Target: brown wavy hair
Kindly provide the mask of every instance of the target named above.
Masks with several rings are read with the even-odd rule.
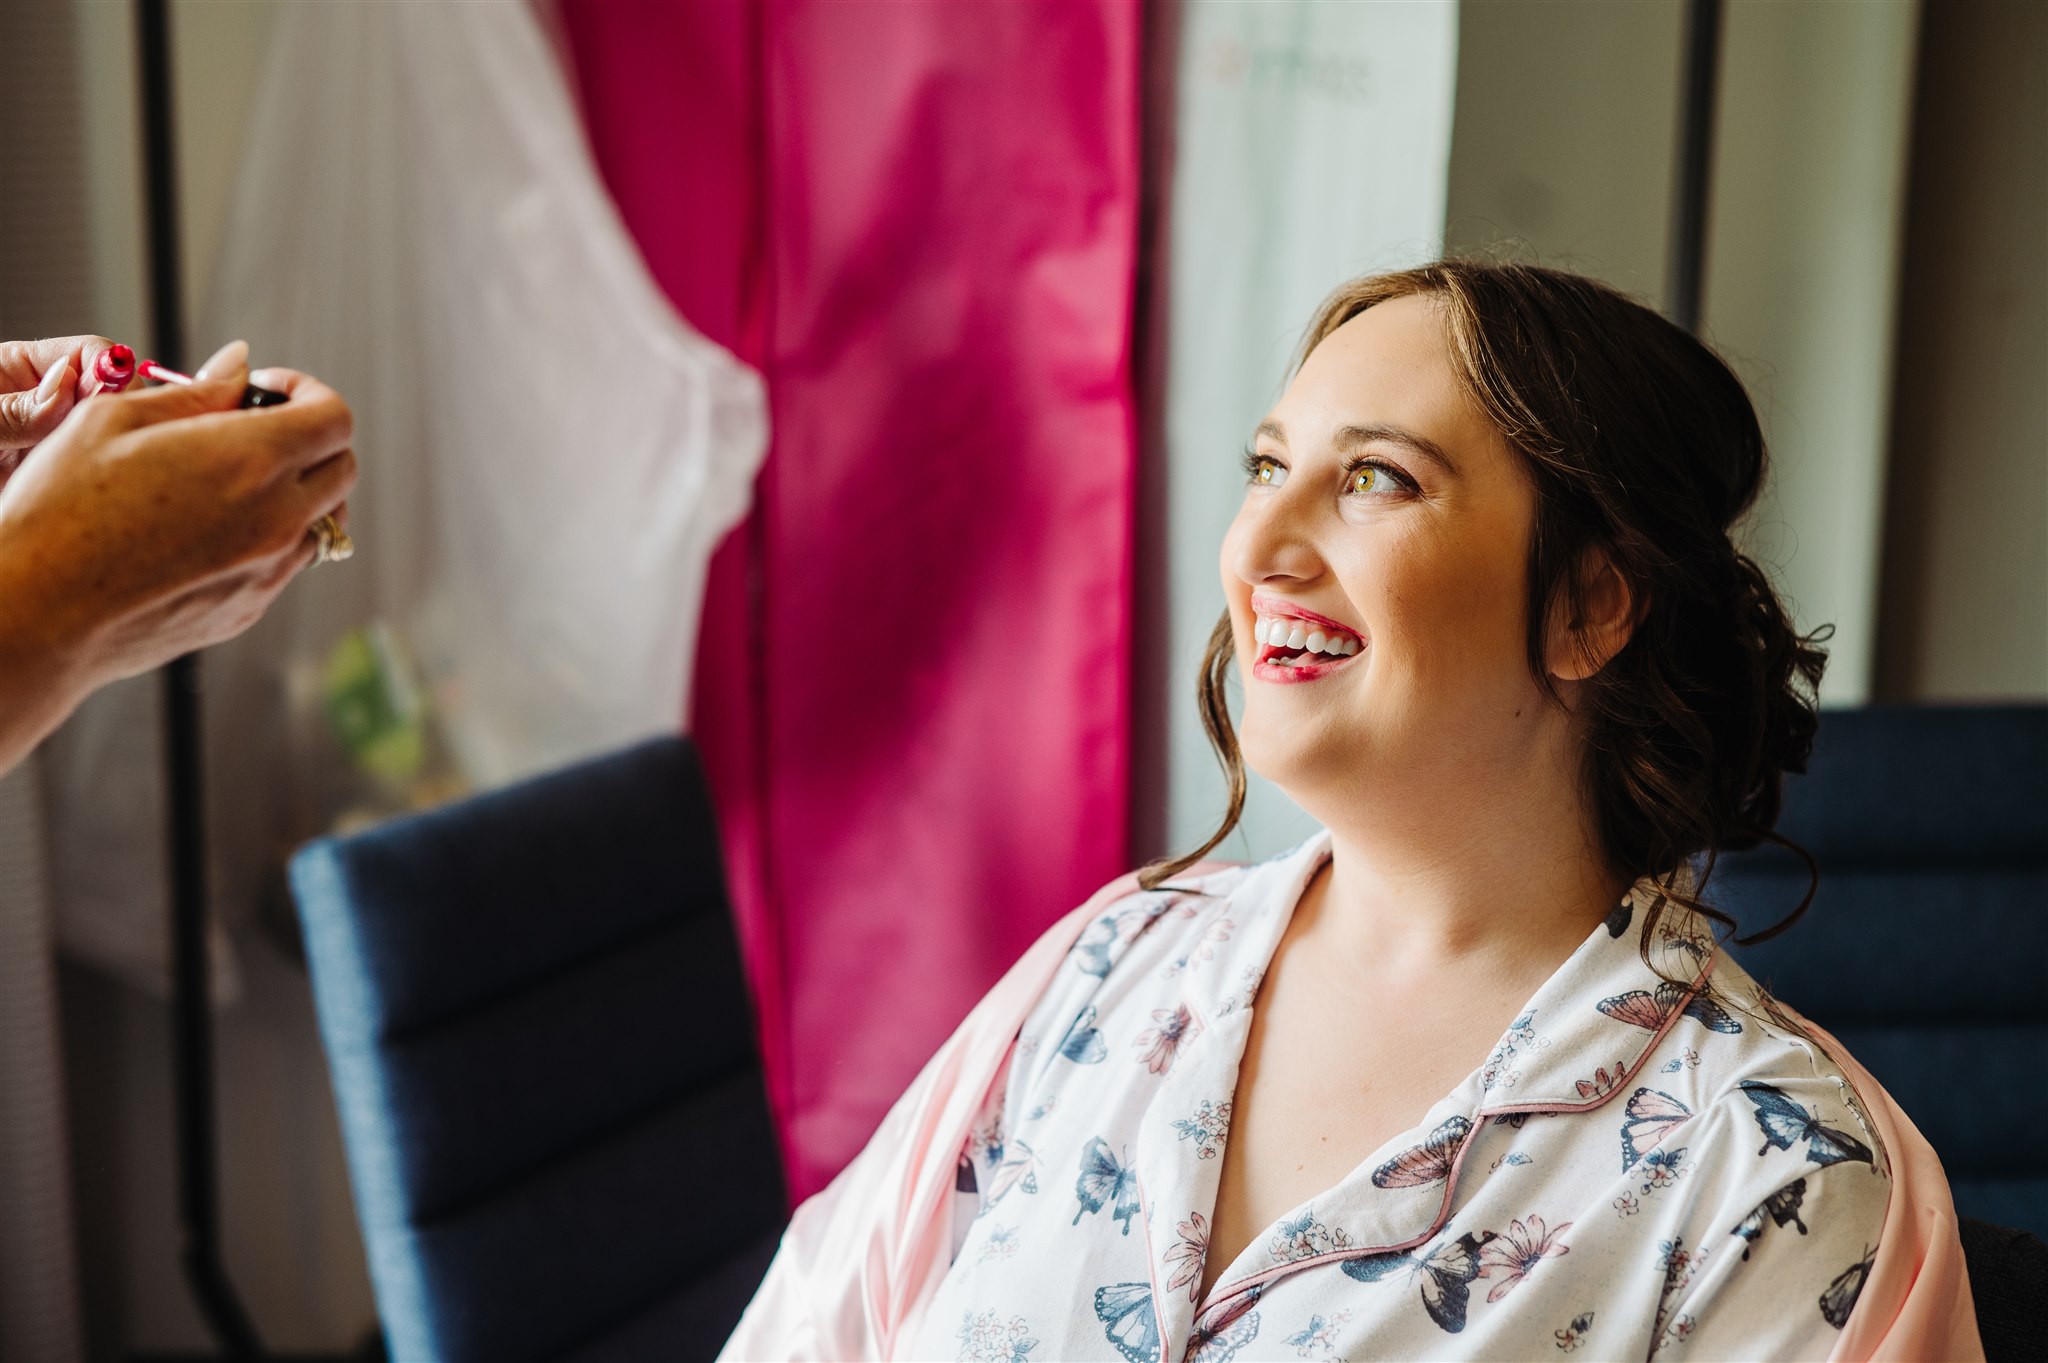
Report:
[[[1781,810],[1783,773],[1805,771],[1818,721],[1816,701],[1832,624],[1799,636],[1763,570],[1734,546],[1729,530],[1758,497],[1768,467],[1765,441],[1750,399],[1730,367],[1707,345],[1628,296],[1588,278],[1532,265],[1456,259],[1348,282],[1326,299],[1308,328],[1293,367],[1345,322],[1383,301],[1420,294],[1437,302],[1463,382],[1523,462],[1536,490],[1535,524],[1528,556],[1527,653],[1529,669],[1553,704],[1565,705],[1545,667],[1545,626],[1555,601],[1574,624],[1582,617],[1582,584],[1574,568],[1590,548],[1604,549],[1644,607],[1631,637],[1584,686],[1578,723],[1584,736],[1582,778],[1609,868],[1636,881],[1650,876],[1662,894],[1640,926],[1643,958],[1668,902],[1681,903],[1733,934],[1735,920],[1679,888],[1680,866],[1704,855],[1694,888],[1705,887],[1718,854],[1776,842],[1804,859],[1812,879],[1801,904],[1767,930],[1734,940],[1743,945],[1777,935],[1807,911],[1819,872],[1809,852],[1772,831]],[[1211,852],[1237,826],[1245,799],[1245,769],[1225,697],[1236,654],[1227,610],[1209,640],[1198,690],[1204,726],[1229,780],[1229,804],[1221,825],[1200,849],[1144,868],[1140,883],[1155,889]]]

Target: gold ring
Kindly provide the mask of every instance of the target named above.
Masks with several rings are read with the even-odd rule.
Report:
[[[354,552],[353,541],[332,514],[326,514],[315,521],[310,529],[316,540],[315,566],[331,561],[338,562],[350,558]]]

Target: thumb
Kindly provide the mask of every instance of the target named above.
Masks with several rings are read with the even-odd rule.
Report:
[[[76,372],[67,358],[45,372],[35,389],[0,395],[0,450],[29,448],[37,444],[55,430],[75,403]]]
[[[246,383],[248,371],[249,347],[246,341],[237,339],[228,343],[215,352],[196,372],[195,378],[199,380],[211,380],[237,378]]]
[[[223,366],[219,355],[189,384],[171,384],[123,395],[115,409],[123,420],[131,426],[141,426],[239,408],[247,383],[246,358],[232,360]]]

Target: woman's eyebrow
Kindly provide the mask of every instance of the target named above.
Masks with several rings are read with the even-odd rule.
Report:
[[[1434,463],[1448,476],[1459,477],[1459,471],[1455,463],[1440,445],[1426,437],[1400,427],[1384,424],[1343,426],[1335,435],[1333,442],[1337,449],[1346,453],[1360,445],[1376,442],[1397,444]]]
[[[1455,463],[1441,446],[1424,436],[1397,426],[1382,423],[1343,426],[1336,432],[1333,443],[1340,453],[1348,453],[1358,446],[1379,441],[1397,444],[1434,463],[1448,476],[1457,477],[1461,475]],[[1256,428],[1255,436],[1270,438],[1284,447],[1287,443],[1285,429],[1277,420],[1267,419]]]

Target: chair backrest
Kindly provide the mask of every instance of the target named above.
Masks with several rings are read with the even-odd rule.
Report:
[[[1960,1224],[1960,1237],[1966,1259],[1986,1363],[2026,1363],[2040,1358],[2040,1321],[2048,1309],[2048,1243],[2030,1233],[1965,1217]]]
[[[749,1299],[788,1212],[782,1172],[756,1052],[751,1005],[727,902],[715,825],[693,748],[665,738],[439,810],[308,845],[293,859],[291,874],[362,1227],[392,1357],[499,1363],[579,1357],[711,1357]]]
[[[1888,1090],[1939,1152],[1960,1214],[2048,1236],[2048,868],[2048,705],[1864,707],[1824,711],[1807,775],[1788,777],[1778,831],[1812,853],[1823,875],[1808,915],[1782,937],[1735,953],[1778,996],[1835,1035]],[[1753,932],[1797,906],[1809,882],[1803,862],[1768,845],[1721,858],[1705,893]]]

